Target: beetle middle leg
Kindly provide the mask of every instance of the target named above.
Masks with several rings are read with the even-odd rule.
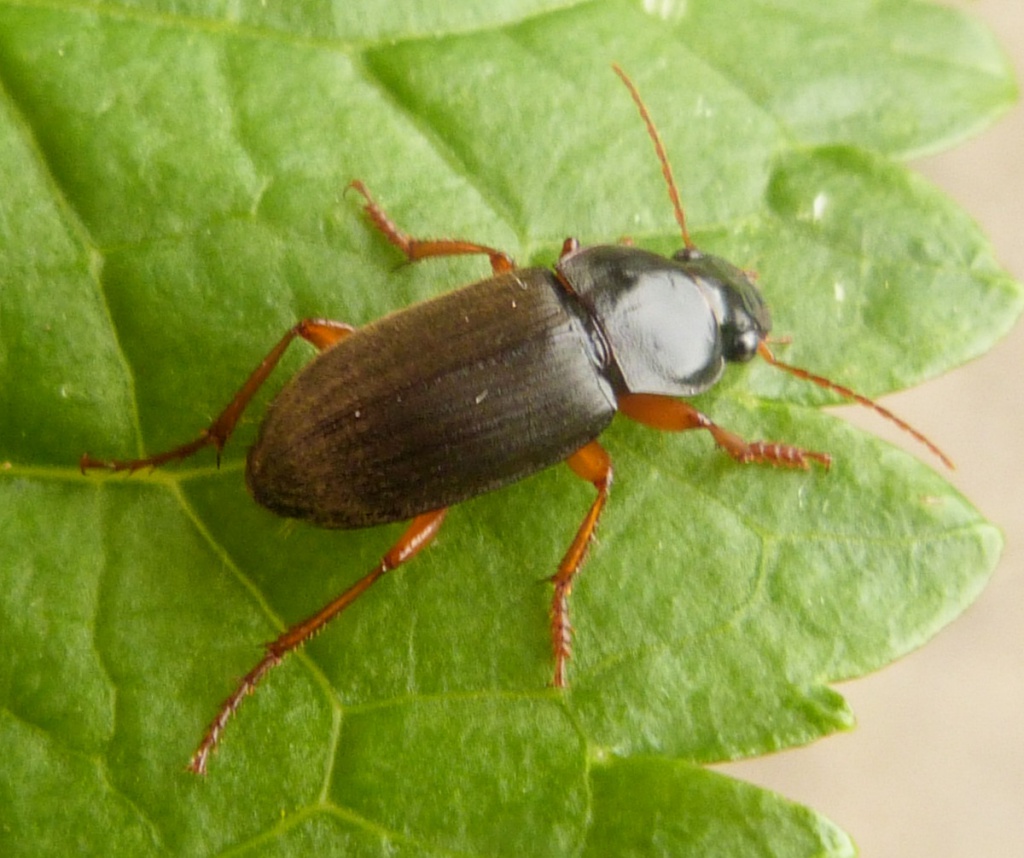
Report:
[[[228,721],[240,705],[243,699],[254,691],[258,682],[290,652],[299,647],[322,630],[328,623],[348,607],[386,573],[408,561],[434,540],[448,509],[440,509],[416,517],[394,546],[385,554],[377,566],[313,615],[293,625],[266,646],[265,655],[243,678],[236,689],[222,704],[217,714],[208,727],[188,766],[190,770],[198,774],[205,773],[208,759],[218,742]]]
[[[127,470],[131,473],[145,467],[156,467],[168,462],[185,459],[207,446],[215,446],[219,463],[220,453],[246,407],[280,360],[290,343],[297,337],[304,338],[322,352],[355,330],[351,325],[324,319],[305,319],[289,329],[251,374],[228,405],[214,421],[193,440],[172,449],[147,457],[130,460],[99,460],[86,453],[80,458],[80,467],[83,473],[88,469],[104,468],[115,471]]]
[[[826,453],[810,451],[787,444],[761,441],[748,442],[739,436],[719,426],[687,402],[667,396],[655,394],[627,394],[619,397],[618,403],[620,412],[631,419],[654,428],[667,431],[706,430],[711,434],[718,446],[734,459],[742,463],[758,462],[787,467],[808,468],[811,461],[816,461],[827,469],[831,464],[831,456]]]
[[[418,239],[408,235],[396,225],[373,198],[364,184],[359,180],[354,180],[348,185],[365,199],[364,210],[373,224],[388,240],[404,254],[410,263],[428,258],[459,255],[478,254],[488,255],[493,272],[497,274],[512,270],[516,267],[513,258],[506,253],[492,247],[461,239]]]
[[[566,683],[565,671],[567,662],[571,656],[571,626],[568,614],[568,598],[571,592],[573,580],[580,568],[593,537],[596,526],[607,499],[613,476],[613,471],[609,455],[597,441],[592,441],[570,456],[566,462],[578,476],[592,483],[599,493],[580,525],[576,534],[555,575],[550,579],[554,587],[551,614],[551,630],[555,667],[553,683],[556,687],[564,687]]]

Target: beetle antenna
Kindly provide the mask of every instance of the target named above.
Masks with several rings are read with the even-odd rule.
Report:
[[[883,406],[871,399],[831,380],[803,369],[778,360],[764,341],[758,345],[758,352],[762,358],[772,365],[795,376],[809,381],[843,396],[873,410],[909,434],[925,446],[933,453],[951,470],[955,469],[954,463],[939,447],[921,432]]]
[[[687,229],[685,215],[668,157],[658,131],[635,85],[619,65],[613,63],[612,68],[626,86],[645,124],[656,151],[674,210],[676,219],[680,227],[685,247],[691,251],[695,248]]]

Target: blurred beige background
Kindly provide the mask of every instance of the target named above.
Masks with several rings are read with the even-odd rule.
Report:
[[[887,398],[885,404],[930,435],[958,464],[950,480],[1005,532],[1006,546],[1000,565],[983,596],[964,615],[921,650],[873,676],[838,687],[858,714],[858,729],[785,754],[725,768],[732,774],[767,786],[823,812],[855,837],[864,858],[997,858],[1024,856],[1024,391],[1020,388],[1024,361],[1024,323],[987,356],[950,375],[910,392]],[[1018,280],[1024,280],[1024,109],[1019,105],[992,128],[952,152],[917,162],[912,166],[948,192],[980,223],[996,248],[998,258]],[[1019,82],[1024,82],[1024,0],[948,0],[988,22],[1014,64]],[[844,410],[847,417],[927,459],[928,455],[870,416]]]

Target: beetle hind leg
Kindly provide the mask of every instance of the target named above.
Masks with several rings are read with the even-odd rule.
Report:
[[[266,651],[262,659],[243,678],[235,690],[222,704],[217,714],[208,727],[188,766],[189,771],[204,775],[209,757],[216,747],[227,723],[246,697],[254,692],[257,685],[268,672],[279,664],[287,654],[296,649],[318,633],[385,574],[408,561],[434,540],[447,512],[446,508],[417,516],[393,547],[385,554],[377,566],[316,613],[289,628],[266,646]]]
[[[344,323],[321,319],[305,319],[289,329],[252,373],[228,405],[214,421],[193,440],[166,451],[142,458],[127,460],[101,460],[84,453],[79,461],[82,474],[88,469],[102,469],[133,472],[142,468],[159,466],[168,462],[186,459],[205,447],[215,446],[219,463],[220,453],[248,404],[276,366],[293,339],[300,336],[322,351],[333,345],[353,331],[353,327]]]
[[[568,601],[574,579],[581,567],[607,499],[613,476],[611,461],[606,451],[596,441],[592,441],[568,458],[567,463],[577,475],[593,484],[597,490],[598,494],[580,525],[574,538],[557,571],[550,580],[554,588],[551,611],[551,628],[553,652],[555,664],[553,683],[554,687],[566,687],[566,665],[571,656],[571,641],[572,631],[568,611]]]

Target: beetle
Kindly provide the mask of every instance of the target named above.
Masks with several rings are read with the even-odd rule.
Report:
[[[449,507],[562,462],[595,487],[596,495],[550,582],[553,685],[564,688],[572,646],[568,599],[609,494],[613,475],[611,460],[597,439],[617,413],[654,428],[671,431],[704,430],[735,460],[807,469],[813,462],[828,469],[831,456],[782,443],[748,442],[715,423],[683,399],[713,387],[728,363],[745,363],[758,355],[780,368],[871,407],[912,434],[949,464],[949,460],[931,441],[877,403],[827,379],[777,360],[767,344],[772,318],[752,275],[694,247],[664,146],[636,87],[616,64],[655,148],[685,246],[669,258],[625,244],[588,246],[567,238],[554,268],[520,268],[500,249],[460,239],[419,240],[399,230],[360,180],[351,182],[371,223],[410,261],[453,255],[488,255],[493,276],[394,313],[362,328],[324,319],[304,319],[287,331],[248,378],[222,413],[193,440],[165,452],[133,460],[101,460],[84,453],[79,466],[131,472],[180,460],[212,445],[219,456],[241,415],[294,339],[304,338],[320,351],[277,395],[268,408],[246,463],[246,483],[254,499],[273,513],[326,528],[349,529],[412,520],[405,531],[374,568],[320,610],[282,633],[221,705],[188,765],[193,772],[203,773],[230,717],[269,671],[355,601],[381,577],[411,559],[435,538]]]

